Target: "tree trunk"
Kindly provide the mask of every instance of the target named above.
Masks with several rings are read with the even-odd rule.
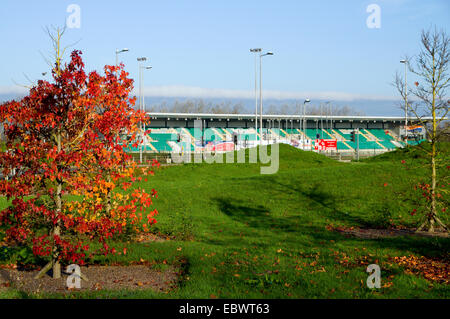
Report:
[[[432,120],[431,143],[431,157],[430,155],[431,163],[431,205],[429,213],[426,215],[426,219],[422,225],[418,229],[418,231],[425,230],[431,233],[435,232],[435,224],[436,224],[446,230],[448,230],[447,226],[439,219],[437,215],[436,194],[436,181],[437,177],[436,170],[436,158],[437,154],[436,150],[437,136],[436,107],[436,81],[433,81],[432,90],[432,94],[431,111],[433,120]],[[435,79],[435,61],[433,55],[433,71],[432,78]]]
[[[109,184],[107,188],[106,201],[106,212],[107,216],[110,216],[111,206],[111,190],[109,186]],[[111,181],[111,174],[108,169],[107,182],[110,183]]]
[[[61,230],[59,222],[59,215],[62,210],[62,181],[57,177],[57,184],[58,182],[56,193],[56,211],[58,216],[58,220],[56,225],[53,231],[53,236],[61,236]],[[58,249],[54,246],[52,256],[52,270],[54,279],[59,279],[61,276],[61,266],[59,260],[59,254]],[[61,133],[58,133],[57,138],[57,144],[58,152],[62,151],[61,150]]]
[[[436,196],[435,198],[436,192],[436,171],[435,150],[435,143],[433,140],[432,145],[431,166],[432,171],[431,178],[432,176],[431,187],[431,207],[429,219],[429,227],[428,231],[430,232],[434,232],[434,223],[436,219],[437,216],[436,211]]]

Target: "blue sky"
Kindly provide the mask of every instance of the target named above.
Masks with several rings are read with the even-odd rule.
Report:
[[[68,4],[78,4],[81,9],[81,29],[67,29],[65,44],[80,41],[73,47],[81,50],[88,70],[101,69],[104,64],[115,64],[115,49],[126,47],[131,50],[119,56],[132,78],[137,78],[137,56],[147,56],[153,69],[145,73],[145,90],[148,95],[246,98],[253,94],[254,60],[248,48],[259,47],[275,52],[275,56],[263,58],[263,85],[266,97],[293,98],[307,97],[335,100],[350,100],[361,99],[384,100],[397,95],[390,83],[396,70],[403,70],[398,60],[406,54],[412,55],[418,52],[420,31],[434,24],[450,32],[450,5],[448,1],[431,0],[309,1],[290,0],[272,1],[235,0],[219,1],[206,0],[184,1],[179,0],[163,1],[83,1],[79,0],[61,1],[35,1],[3,0],[0,4],[0,38],[2,42],[0,69],[0,93],[4,94],[20,90],[13,82],[28,84],[24,74],[35,81],[48,67],[40,53],[47,54],[52,46],[42,27],[50,25],[63,25],[68,15],[66,11]],[[365,23],[369,14],[365,9],[373,2],[381,7],[381,29],[369,29]]]

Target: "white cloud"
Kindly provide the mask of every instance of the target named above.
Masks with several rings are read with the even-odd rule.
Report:
[[[28,91],[28,89],[22,86],[16,85],[14,86],[0,86],[0,94],[17,95],[22,95],[27,93]]]
[[[220,89],[207,88],[176,85],[170,86],[159,86],[145,87],[143,90],[145,96],[150,97],[176,97],[199,98],[227,98],[254,99],[255,95],[254,90],[242,90]],[[304,99],[308,98],[312,99],[327,100],[351,101],[356,100],[391,100],[396,98],[392,96],[369,95],[340,92],[335,92],[331,91],[327,92],[291,92],[285,91],[263,90],[263,98],[268,99],[275,99],[279,100],[292,99]],[[134,93],[138,94],[137,88]]]
[[[169,97],[192,98],[213,98],[236,99],[254,99],[254,90],[243,90],[221,89],[207,88],[176,85],[160,86],[145,87],[143,90],[146,97]],[[392,100],[398,99],[397,97],[391,96],[371,95],[329,91],[319,92],[293,92],[285,91],[263,90],[263,98],[279,100],[294,99],[303,100],[307,98],[314,100],[352,101],[357,100],[371,100],[375,101]],[[21,95],[26,94],[27,89],[20,86],[0,86],[0,94]],[[133,94],[138,95],[138,90],[136,87]]]

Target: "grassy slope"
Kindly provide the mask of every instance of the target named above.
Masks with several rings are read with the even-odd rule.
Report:
[[[173,235],[179,239],[160,243],[128,244],[129,253],[125,256],[112,256],[98,262],[125,261],[144,259],[161,263],[166,259],[169,264],[184,257],[187,261],[185,278],[177,289],[166,295],[161,295],[151,292],[97,292],[80,296],[137,297],[208,298],[212,295],[227,298],[376,298],[449,297],[448,286],[433,284],[420,277],[405,274],[401,268],[388,264],[387,257],[408,255],[441,256],[449,252],[449,240],[411,237],[372,240],[351,238],[327,230],[326,225],[365,226],[376,227],[385,225],[386,218],[396,225],[416,226],[419,216],[410,216],[412,206],[404,199],[412,196],[411,183],[425,176],[425,168],[412,169],[413,158],[399,152],[356,163],[339,163],[314,153],[297,150],[282,144],[280,150],[280,171],[274,175],[260,175],[258,164],[191,164],[161,169],[143,186],[157,189],[160,194],[154,205],[160,213],[155,230]],[[364,264],[346,268],[335,259],[335,253],[347,255],[351,262],[366,255],[371,263],[377,261],[382,270],[382,285],[390,280],[392,287],[373,290],[366,288],[367,275]],[[402,158],[407,158],[407,165],[401,164]]]

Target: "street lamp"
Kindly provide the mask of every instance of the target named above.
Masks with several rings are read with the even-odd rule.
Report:
[[[331,112],[331,108],[330,101],[326,101],[325,104],[325,105],[329,107],[325,109],[326,115],[326,129],[330,130],[332,125]]]
[[[118,54],[122,53],[123,52],[128,52],[129,50],[128,48],[124,48],[120,50],[118,49],[117,48],[115,52],[116,54],[116,68],[118,65]]]
[[[139,57],[137,59],[139,66],[139,110],[142,110],[142,75],[142,71],[141,73],[143,67],[142,64],[142,62],[144,62],[148,59],[145,57]]]
[[[408,107],[407,98],[407,67],[408,61],[404,59],[399,61],[405,65],[405,89],[404,93],[405,105],[405,138],[404,136],[405,142],[405,147],[409,146],[408,145],[407,140],[407,111]]]
[[[320,116],[321,114],[320,121],[321,126],[320,135],[321,140],[323,137],[323,105],[324,104],[320,103]]]
[[[250,49],[250,52],[254,53],[255,61],[254,68],[255,66],[255,84],[254,82],[255,88],[255,126],[256,142],[258,139],[258,106],[257,87],[257,54],[261,52],[263,50],[260,48],[253,48],[255,49]]]
[[[306,140],[306,132],[305,128],[306,122],[305,118],[306,114],[305,110],[306,108],[306,103],[310,103],[310,99],[306,98],[303,104],[303,126],[302,124],[303,128],[303,136]]]
[[[150,66],[145,66],[141,65],[140,68],[140,70],[149,70],[153,68]],[[142,100],[142,110],[145,114],[146,109],[145,111],[145,99],[143,95]],[[142,83],[144,80],[144,74],[142,71]]]
[[[264,54],[261,54],[259,55],[260,59],[260,134],[261,138],[260,145],[262,145],[262,135],[263,137],[262,126],[263,109],[262,92],[262,57],[266,56],[270,56],[274,55],[273,52],[269,51]]]
[[[141,64],[147,60],[147,58],[145,57],[138,57],[137,60],[139,64],[139,100],[140,98],[139,105],[139,109],[140,111],[144,111],[145,106],[145,103],[142,90],[143,82],[143,74],[142,70],[145,69],[150,69],[153,67],[149,66],[145,66]],[[141,140],[143,141],[144,138],[143,133],[142,121],[140,122],[140,126]],[[141,144],[139,148],[140,158],[140,163],[142,163],[142,155],[143,157],[142,150],[142,146]]]

